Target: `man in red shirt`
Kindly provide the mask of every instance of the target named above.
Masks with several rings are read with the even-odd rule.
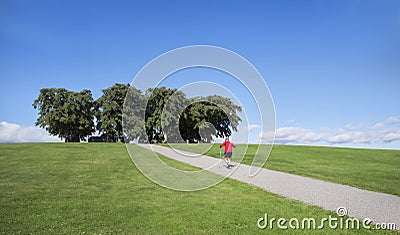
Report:
[[[233,167],[233,165],[231,165],[232,151],[232,147],[236,148],[236,146],[232,143],[229,141],[229,137],[226,137],[225,140],[225,142],[220,145],[220,147],[221,149],[223,145],[225,147],[224,154],[224,160],[227,164],[228,169],[229,168]]]

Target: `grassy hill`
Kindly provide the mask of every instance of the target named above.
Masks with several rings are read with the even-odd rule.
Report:
[[[314,217],[317,221],[330,215],[336,216],[335,212],[329,212],[317,207],[286,199],[238,181],[228,179],[210,189],[194,192],[179,192],[160,187],[143,176],[132,162],[123,144],[85,143],[78,144],[52,143],[36,144],[0,144],[0,234],[66,234],[122,234],[168,234],[172,233],[185,234],[246,234],[267,233],[272,229],[261,230],[256,226],[257,219],[268,213],[268,217],[301,218]],[[271,232],[278,233],[291,233],[307,234],[311,232],[319,233],[348,234],[371,233],[376,231],[357,230],[325,229],[312,231],[308,230],[280,230],[275,226]],[[168,163],[181,168],[189,169],[193,167],[170,160]],[[137,149],[142,154],[153,154],[151,152]]]

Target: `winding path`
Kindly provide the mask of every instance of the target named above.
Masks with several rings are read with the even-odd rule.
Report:
[[[400,197],[393,195],[365,190],[360,189],[349,186],[327,182],[320,180],[305,177],[262,168],[256,176],[250,178],[248,175],[250,166],[242,164],[238,164],[234,169],[228,169],[224,167],[214,168],[208,168],[207,166],[220,163],[220,159],[202,155],[195,158],[185,157],[184,155],[194,155],[191,153],[179,150],[183,155],[173,150],[169,148],[157,145],[139,144],[141,147],[155,151],[167,157],[222,175],[226,175],[228,171],[234,170],[229,177],[236,180],[251,184],[268,191],[277,194],[309,204],[319,206],[328,210],[335,211],[340,207],[346,207],[349,216],[362,219],[369,218],[374,223],[395,223],[398,231],[400,228]]]

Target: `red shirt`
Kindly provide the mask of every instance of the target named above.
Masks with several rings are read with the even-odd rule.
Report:
[[[223,152],[232,152],[232,147],[236,148],[236,146],[232,143],[230,141],[226,141],[220,145],[220,147],[225,146],[225,151]]]

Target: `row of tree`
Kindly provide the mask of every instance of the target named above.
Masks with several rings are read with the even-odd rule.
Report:
[[[78,142],[87,138],[97,131],[100,133],[101,137],[91,137],[88,139],[107,142],[128,142],[132,141],[147,142],[210,142],[214,136],[219,137],[230,136],[236,129],[241,120],[237,113],[241,111],[241,107],[234,104],[230,99],[220,96],[214,96],[187,98],[183,92],[176,89],[169,89],[164,87],[149,89],[143,92],[129,85],[121,84],[116,84],[104,90],[102,96],[95,101],[90,90],[84,90],[79,93],[62,88],[42,88],[38,97],[33,103],[33,107],[38,110],[38,117],[36,125],[46,129],[50,134],[59,136],[67,142]]]

